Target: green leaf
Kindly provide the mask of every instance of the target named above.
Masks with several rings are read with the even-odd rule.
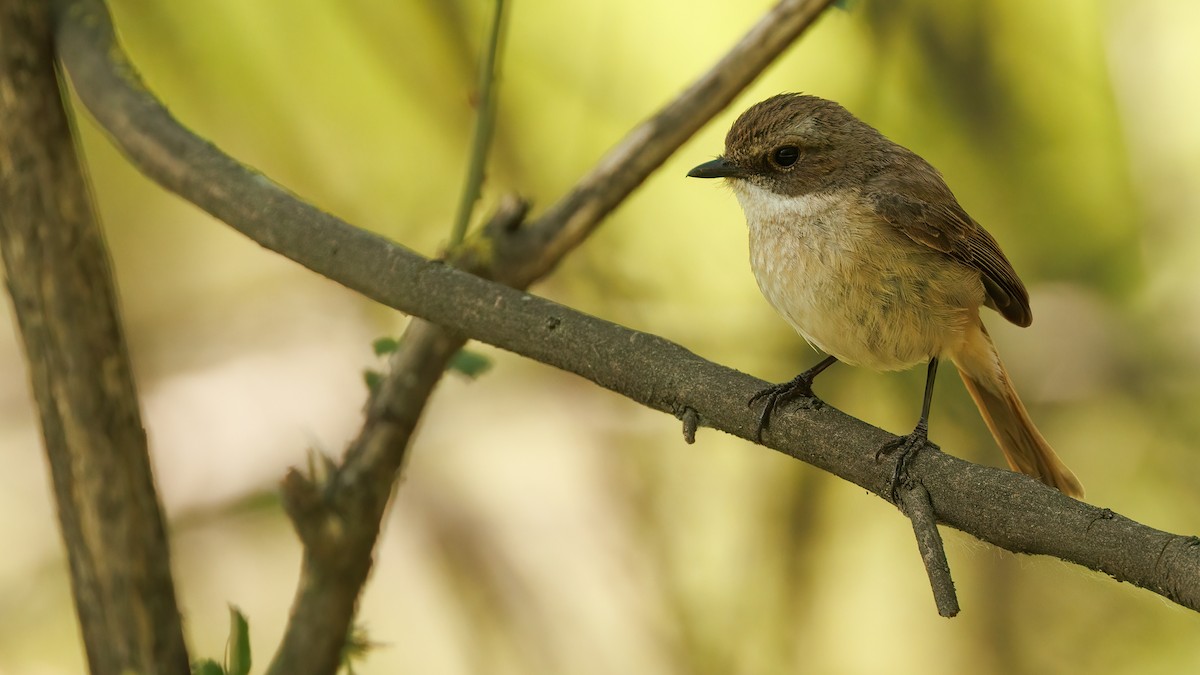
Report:
[[[384,375],[378,371],[368,369],[363,371],[363,375],[365,383],[371,393],[373,394],[377,393],[382,383]]]
[[[366,627],[354,621],[349,628],[343,648],[341,658],[341,665],[348,675],[354,675],[354,662],[363,660],[371,649],[377,645],[369,639]]]
[[[376,356],[383,356],[396,352],[399,346],[397,339],[389,337],[382,337],[375,340],[372,344],[373,349]]]
[[[454,356],[448,365],[448,369],[458,372],[471,379],[475,379],[491,368],[493,362],[488,357],[476,352],[465,349],[461,349]]]
[[[226,675],[224,668],[212,659],[206,659],[192,663],[191,670],[192,675]]]
[[[226,661],[225,668],[227,675],[248,675],[251,667],[251,651],[248,632],[248,623],[240,611],[234,606],[230,605],[230,632],[226,649]]]

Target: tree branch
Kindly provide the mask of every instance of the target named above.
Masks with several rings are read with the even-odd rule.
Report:
[[[405,374],[391,379],[391,385],[371,398],[363,431],[351,444],[342,467],[334,467],[324,480],[291,470],[283,482],[283,502],[305,547],[301,576],[288,627],[267,672],[285,674],[335,672],[359,593],[371,566],[371,555],[383,514],[410,439],[430,393],[441,378],[445,363],[461,346],[462,340],[429,323],[421,322],[405,334],[391,364],[394,372]]]
[[[937,527],[937,519],[928,493],[921,484],[910,480],[906,485],[900,487],[897,493],[901,502],[899,506],[912,522],[920,556],[929,578],[937,609],[940,615],[949,618],[956,616],[960,608],[941,537]]]
[[[29,365],[71,578],[74,600],[91,673],[102,675],[128,673],[188,673],[189,664],[169,566],[169,553],[119,314],[107,250],[91,209],[56,80],[48,8],[39,0],[0,1],[0,213],[0,243],[8,286]]]

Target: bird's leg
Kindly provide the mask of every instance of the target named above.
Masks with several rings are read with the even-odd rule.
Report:
[[[755,393],[748,401],[748,405],[752,406],[760,400],[766,400],[759,418],[755,436],[756,441],[761,443],[763,430],[768,426],[771,415],[780,404],[793,399],[800,399],[803,409],[818,409],[823,403],[812,391],[812,385],[814,378],[838,360],[835,356],[829,356],[820,362],[787,382],[769,386]]]
[[[891,494],[893,503],[899,503],[898,488],[906,477],[908,464],[911,458],[921,448],[932,445],[928,439],[928,422],[938,361],[936,356],[929,361],[921,416],[915,428],[909,435],[898,438],[883,445],[876,453],[876,461],[895,452],[899,452],[891,482]]]

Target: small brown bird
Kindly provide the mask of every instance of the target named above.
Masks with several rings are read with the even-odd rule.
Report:
[[[938,360],[952,360],[1010,466],[1074,497],[1082,497],[1083,487],[1036,429],[1016,393],[979,315],[984,304],[1022,328],[1032,321],[1027,291],[992,236],[963,210],[937,170],[913,152],[893,142],[834,102],[808,95],[781,94],[753,106],[737,119],[726,138],[724,155],[691,169],[689,177],[728,179],[748,222],[752,271],[766,300],[812,345],[830,356],[789,382],[763,389],[751,401],[765,400],[758,427],[760,437],[777,405],[792,398],[809,407],[821,404],[810,389],[815,376],[837,361],[883,371],[900,370],[925,362],[929,363],[921,417],[913,432],[879,452],[901,451],[897,478],[908,454],[928,444],[928,418]]]

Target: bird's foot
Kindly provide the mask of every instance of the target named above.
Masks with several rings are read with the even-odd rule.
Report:
[[[817,410],[824,406],[824,402],[819,399],[812,391],[812,376],[807,372],[799,375],[788,382],[772,385],[757,392],[748,400],[748,406],[754,406],[759,400],[764,401],[764,405],[759,417],[755,435],[755,440],[761,444],[763,430],[768,426],[771,416],[777,407],[784,403],[795,400],[801,409],[808,410]]]
[[[926,420],[921,420],[911,433],[886,443],[876,451],[875,458],[877,462],[893,454],[898,454],[890,484],[890,492],[893,503],[899,504],[899,488],[908,478],[908,466],[919,450],[928,447],[936,449],[937,445],[928,440],[928,426]]]

